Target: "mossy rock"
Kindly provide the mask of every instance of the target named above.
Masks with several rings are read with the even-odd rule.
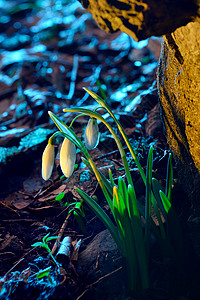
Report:
[[[14,157],[20,153],[31,148],[36,147],[35,151],[36,149],[37,151],[37,147],[41,144],[46,140],[47,140],[48,136],[54,132],[56,130],[41,128],[37,128],[37,129],[26,135],[25,137],[21,138],[21,139],[18,146],[8,147],[0,147],[0,165],[3,164],[7,163],[9,161]]]

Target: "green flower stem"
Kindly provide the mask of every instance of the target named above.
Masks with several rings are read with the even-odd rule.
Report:
[[[167,169],[166,185],[165,194],[169,200],[170,202],[171,200],[172,187],[173,181],[173,175],[172,160],[172,155],[170,152],[169,155]]]
[[[50,256],[58,268],[59,266],[59,265],[55,258],[54,257],[51,253],[51,251],[49,247],[48,246],[48,251]]]
[[[80,117],[85,116],[85,114],[81,114],[77,116],[71,121],[71,123],[69,127],[72,128],[72,126],[75,120]]]
[[[88,115],[97,119],[104,123],[107,127],[113,136],[117,144],[124,166],[128,182],[129,185],[130,183],[133,187],[133,183],[128,164],[124,150],[120,141],[118,137],[112,128],[102,116],[95,112],[82,108],[70,108],[62,110],[65,112],[75,112],[83,114]],[[121,131],[122,129],[121,134],[123,132],[125,140],[133,157],[133,158],[136,157],[135,163],[136,162],[142,178],[146,187],[146,177],[144,172],[139,162],[125,133],[123,129],[120,124]],[[159,211],[157,208],[156,202],[152,192],[151,190],[151,195],[152,203],[154,207],[155,211],[160,227],[161,234],[163,239],[167,238],[166,237],[166,236],[163,224],[160,215]],[[98,179],[100,186],[104,186],[103,185],[101,181],[100,174]],[[115,122],[119,123],[111,112],[113,118],[114,117]],[[89,154],[86,149],[85,149],[88,154],[89,156]],[[108,202],[110,206],[110,201],[108,201]],[[102,99],[103,103],[102,104],[105,102]],[[64,124],[63,122],[64,126],[67,126]],[[85,148],[83,144],[81,143],[83,146]],[[106,193],[107,195],[107,191],[106,189]],[[73,133],[73,131],[70,132]]]
[[[149,287],[148,273],[148,268],[147,259],[144,242],[140,215],[138,210],[136,197],[135,192],[132,186],[128,185],[129,203],[129,207],[131,224],[132,232],[133,235],[135,240],[135,250],[137,255],[138,261],[138,265],[141,278],[142,282],[143,289],[145,289]]]
[[[150,223],[151,217],[151,189],[152,175],[153,157],[153,147],[150,147],[148,156],[146,174],[146,187],[145,206],[145,243],[147,256],[147,260],[149,261],[150,241],[150,229],[151,221]]]
[[[93,92],[86,88],[83,89],[88,92],[102,107],[106,109],[106,110],[110,115],[113,119],[117,125],[120,132],[125,141],[130,152],[138,168],[145,185],[146,187],[146,177],[142,167],[136,155],[132,146],[129,141],[127,136],[123,128],[110,109],[106,103],[103,99]],[[158,208],[157,210],[157,206],[152,190],[151,192],[151,197],[152,203],[154,207],[158,221],[160,226],[160,230],[162,235],[162,238],[165,239],[166,237],[165,231],[164,228],[160,215]]]
[[[101,177],[97,168],[89,154],[88,155],[87,157],[85,154],[84,152],[84,154],[89,162],[94,172],[96,177],[103,192],[111,209],[111,210],[113,213],[112,208],[112,201],[105,186],[102,181]]]
[[[104,108],[101,106],[99,106],[94,109],[95,113],[98,109],[100,109]]]
[[[141,165],[134,151],[132,146],[129,141],[125,133],[123,128],[120,123],[116,118],[108,106],[103,99],[93,92],[86,88],[83,89],[88,92],[103,108],[105,108],[108,113],[109,113],[116,123],[121,134],[124,139],[131,154],[140,172],[142,178],[146,186],[146,177]]]
[[[155,199],[153,195],[153,193],[151,190],[151,199],[156,215],[159,225],[159,230],[160,228],[161,235],[163,239],[164,242],[166,239],[166,235],[163,223],[161,217],[158,207],[158,206]]]
[[[62,135],[60,131],[55,132],[50,138],[49,137],[48,144],[53,145],[55,145],[55,140],[57,136]]]
[[[120,252],[123,253],[123,250],[121,241],[118,229],[117,228],[105,212],[99,205],[96,201],[89,196],[83,191],[76,187],[75,188],[76,190],[79,194],[86,202],[88,205],[93,211],[100,219],[105,225],[109,230],[111,234],[117,245]]]
[[[124,166],[127,178],[129,184],[133,185],[133,183],[129,168],[125,152],[119,139],[117,135],[110,125],[107,122],[102,116],[95,112],[91,111],[87,109],[81,108],[68,108],[70,109],[65,109],[62,111],[67,112],[73,112],[82,113],[89,116],[97,119],[104,123],[109,130],[113,136],[117,144]]]
[[[76,145],[82,152],[86,158],[89,162],[99,183],[101,188],[108,203],[112,211],[112,201],[109,195],[107,190],[104,185],[101,178],[100,174],[87,150],[84,145],[78,137],[73,131],[73,130],[66,125],[55,115],[51,112],[49,112],[49,114],[52,119],[63,135]]]
[[[123,251],[123,255],[124,255],[127,267],[129,276],[128,277],[128,282],[129,288],[132,292],[136,289],[137,275],[137,262],[136,255],[135,242],[134,237],[132,233],[131,219],[129,217],[127,208],[123,198],[116,185],[113,188],[113,202],[114,214],[121,241]]]

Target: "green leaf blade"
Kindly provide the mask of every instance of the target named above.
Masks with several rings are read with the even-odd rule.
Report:
[[[165,194],[167,197],[170,202],[171,200],[172,187],[173,181],[173,173],[172,158],[172,154],[170,153],[169,155],[167,169],[166,183]]]
[[[105,225],[108,230],[109,230],[115,241],[120,251],[121,251],[121,245],[118,232],[116,227],[114,225],[111,220],[101,207],[88,195],[84,192],[76,187],[77,188],[75,188],[79,195],[84,199],[87,204],[93,211],[98,217]]]
[[[151,186],[152,176],[153,158],[153,147],[150,147],[148,157],[147,163],[146,178],[146,187],[145,206],[145,239],[146,247],[148,248],[150,237],[150,231],[151,207]]]
[[[39,271],[36,275],[37,278],[40,279],[46,276],[48,276],[51,270],[51,266],[49,267],[48,267],[44,269]]]
[[[131,217],[131,225],[134,238],[135,242],[135,246],[138,263],[139,269],[142,285],[143,290],[147,289],[149,286],[149,280],[147,258],[145,248],[143,233],[142,228],[141,220],[137,205],[136,197],[134,189],[130,184],[128,187],[129,198],[129,202]]]
[[[168,214],[169,211],[171,207],[171,204],[169,200],[165,194],[164,195],[163,191],[159,190],[161,191],[159,193],[162,200],[163,205],[166,212]]]
[[[42,247],[45,245],[41,242],[37,242],[35,243],[30,246],[35,247],[41,246]]]

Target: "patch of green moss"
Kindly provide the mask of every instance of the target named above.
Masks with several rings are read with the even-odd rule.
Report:
[[[18,148],[17,146],[9,147],[0,147],[0,164],[5,163],[15,155],[19,154],[23,150],[31,148],[40,144],[47,140],[48,136],[54,132],[55,130],[40,128],[37,129],[21,139]]]
[[[19,152],[18,147],[14,146],[12,147],[0,147],[0,163],[5,163],[9,157],[11,157],[19,153],[20,151]]]
[[[86,181],[90,181],[90,174],[88,170],[85,170],[81,172],[80,177],[79,184],[80,184]]]
[[[55,130],[40,128],[37,129],[21,139],[19,145],[18,149],[21,150],[25,149],[26,148],[30,148],[39,144],[40,144],[46,140],[47,140],[47,137],[55,131]]]

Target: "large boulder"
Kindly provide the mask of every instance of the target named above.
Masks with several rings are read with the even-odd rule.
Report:
[[[137,41],[148,38],[153,35],[158,36],[173,32],[177,28],[197,19],[199,15],[199,0],[123,0],[79,0],[86,9],[91,12],[93,17],[97,22],[100,28],[111,33],[115,32],[119,30],[126,33],[131,36]]]

